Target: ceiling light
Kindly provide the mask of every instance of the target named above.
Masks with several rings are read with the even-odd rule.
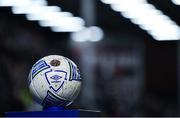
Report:
[[[180,0],[170,0],[176,5],[180,5]]]
[[[106,4],[110,4],[111,8],[115,11],[118,12],[120,12],[123,17],[130,19],[131,22],[137,25],[142,29],[145,30],[157,40],[179,40],[180,38],[180,27],[173,21],[167,16],[163,14],[160,10],[158,10],[151,4],[150,4],[145,0],[105,0],[101,0],[102,2]]]

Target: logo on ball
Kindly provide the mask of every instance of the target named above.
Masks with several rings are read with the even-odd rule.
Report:
[[[55,81],[53,82],[60,82],[58,80],[62,78],[62,77],[58,75],[54,75],[51,77],[49,77]]]

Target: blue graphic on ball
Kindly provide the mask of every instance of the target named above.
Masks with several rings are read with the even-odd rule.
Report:
[[[50,66],[43,60],[41,60],[39,61],[33,65],[32,70],[32,79],[40,72],[48,68],[50,68]]]

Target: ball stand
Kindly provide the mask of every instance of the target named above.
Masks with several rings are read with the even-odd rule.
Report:
[[[45,107],[44,106],[43,111],[36,111],[20,112],[5,112],[4,117],[8,118],[9,117],[96,117],[100,116],[100,111],[89,110],[77,109],[68,109],[61,107],[53,106],[49,106],[51,107]]]

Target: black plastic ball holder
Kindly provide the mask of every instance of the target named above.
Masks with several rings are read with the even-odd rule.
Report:
[[[5,112],[4,117],[8,118],[9,117],[99,117],[100,115],[100,111],[87,110],[79,109],[68,109],[61,107],[53,106],[49,106],[51,107],[45,107],[44,106],[43,111],[36,111],[20,112]]]

